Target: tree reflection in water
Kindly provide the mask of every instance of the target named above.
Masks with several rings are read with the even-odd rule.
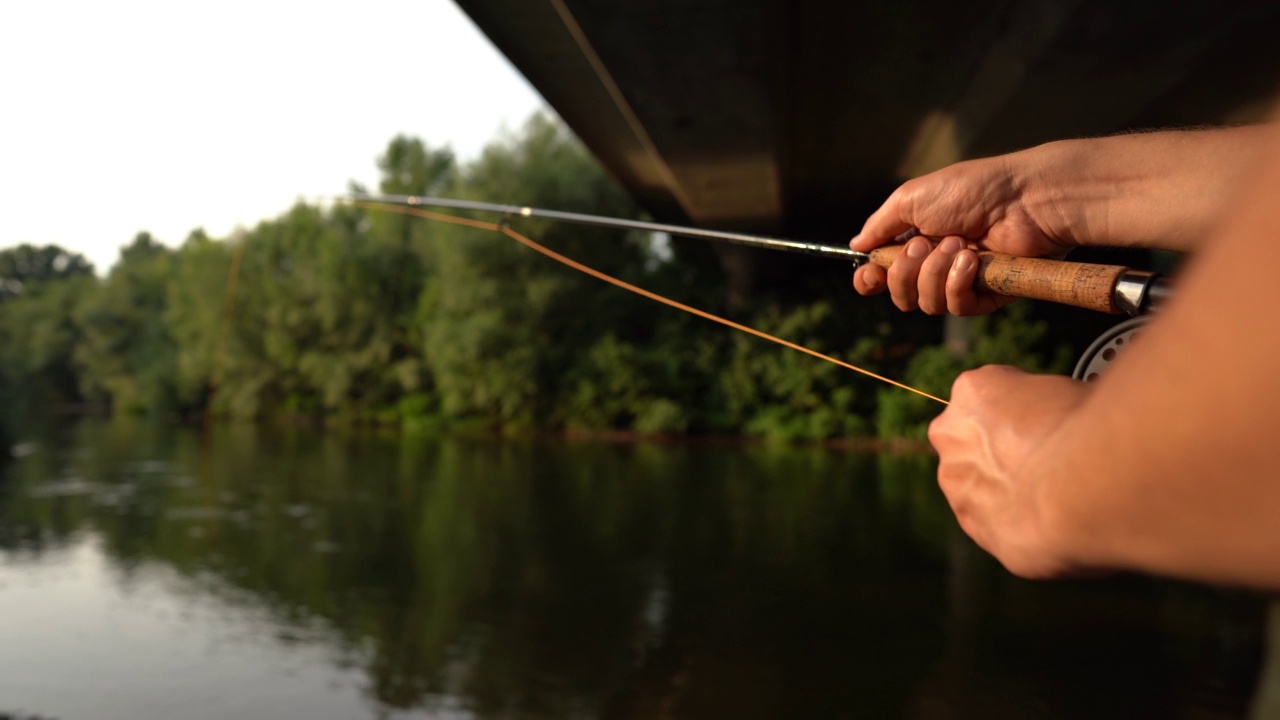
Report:
[[[933,481],[931,457],[834,452],[820,448],[607,443],[345,433],[218,426],[205,446],[196,432],[117,420],[79,423],[44,433],[37,452],[12,464],[0,489],[0,548],[33,556],[86,532],[97,534],[120,569],[158,560],[213,592],[268,607],[282,635],[329,643],[368,675],[368,692],[382,709],[451,709],[481,717],[1025,717],[1239,717],[1245,712],[1258,663],[1262,601],[1257,597],[1134,578],[1036,585],[1011,578],[960,535]]]

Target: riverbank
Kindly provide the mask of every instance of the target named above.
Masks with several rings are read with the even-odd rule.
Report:
[[[218,414],[208,419],[200,415],[136,416],[138,420],[178,424],[188,427],[200,426],[209,420],[216,423],[316,428],[347,432],[393,432],[411,435],[446,434],[516,438],[528,437],[623,444],[643,443],[665,445],[742,447],[761,445],[775,445],[799,447],[819,447],[839,451],[905,454],[934,453],[928,441],[905,438],[880,438],[861,436],[818,439],[785,439],[762,436],[720,433],[649,433],[625,429],[560,428],[556,429],[506,426],[479,419],[450,420],[440,417],[380,421],[363,418],[293,413],[255,419],[238,419]],[[58,417],[110,417],[111,409],[103,404],[78,404],[60,404],[45,410],[48,415]]]

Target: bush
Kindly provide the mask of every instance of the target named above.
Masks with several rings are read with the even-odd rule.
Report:
[[[644,433],[678,433],[685,432],[690,424],[684,410],[680,405],[668,399],[660,398],[644,402],[635,416],[634,429]]]
[[[770,345],[759,339],[738,333],[734,338],[730,356],[719,378],[729,416],[734,423],[751,434],[782,440],[803,439],[811,440],[864,434],[867,430],[865,401],[861,404],[858,389],[865,386],[845,369],[787,348]],[[833,335],[828,326],[834,318],[834,310],[828,302],[818,302],[783,313],[775,307],[767,308],[754,319],[751,326],[817,351],[847,359],[856,364],[864,364],[869,346],[864,343],[847,352],[833,351],[827,339]]]
[[[1042,320],[1030,320],[1030,304],[1019,302],[996,314],[975,319],[973,349],[968,355],[957,357],[940,344],[918,350],[909,363],[903,379],[904,383],[944,399],[948,397],[951,385],[959,374],[967,370],[991,364],[1011,365],[1030,372],[1064,372],[1070,365],[1069,347],[1057,346],[1049,357],[1038,351],[1048,331],[1048,324]],[[885,388],[878,391],[877,434],[882,438],[926,439],[928,422],[939,412],[938,404],[931,400],[896,388]]]

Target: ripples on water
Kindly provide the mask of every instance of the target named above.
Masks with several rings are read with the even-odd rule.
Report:
[[[0,475],[0,718],[452,717],[749,718],[1022,718],[1245,717],[1259,668],[1264,602],[1253,595],[1139,579],[1037,584],[1012,579],[959,533],[932,481],[933,461],[925,457],[856,454],[811,448],[716,447],[346,434],[223,427],[203,447],[196,432],[137,423],[88,421],[37,433]]]

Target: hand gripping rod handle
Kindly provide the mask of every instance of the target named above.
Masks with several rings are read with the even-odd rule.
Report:
[[[1170,293],[1164,276],[1121,266],[1071,262],[1040,258],[1028,258],[987,251],[978,251],[979,266],[974,285],[976,289],[1002,295],[1054,302],[1110,314],[1143,314]],[[870,262],[887,269],[903,250],[904,245],[897,244],[879,247],[869,252]]]

